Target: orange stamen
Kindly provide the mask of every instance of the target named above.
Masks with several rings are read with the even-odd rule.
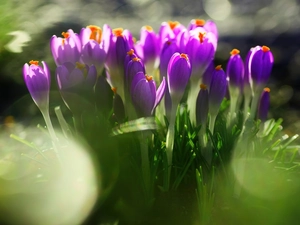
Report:
[[[200,83],[200,89],[206,90],[207,89],[207,85],[206,85],[202,83],[201,85]]]
[[[197,27],[203,27],[205,24],[205,20],[201,19],[196,19],[195,18],[194,23]]]
[[[266,46],[262,46],[262,50],[263,52],[267,52],[270,51],[270,48]]]
[[[184,59],[188,60],[188,58],[187,54],[181,53],[180,56],[182,58],[186,58]]]
[[[168,23],[171,29],[174,30],[174,28],[176,28],[180,23],[177,21],[168,21]]]
[[[153,31],[153,28],[151,26],[147,25],[143,27],[148,31],[151,32]]]
[[[86,27],[89,28],[91,30],[90,39],[94,40],[98,42],[100,44],[102,37],[102,29],[99,27],[94,25],[90,25]]]
[[[132,56],[134,53],[134,49],[130,49],[127,53],[127,55]]]
[[[63,32],[61,33],[64,38],[67,38],[71,35],[67,32]]]
[[[29,61],[30,66],[31,65],[35,65],[38,66],[39,65],[39,61],[33,60]]]
[[[264,92],[270,92],[270,88],[266,87],[265,89],[264,87]]]
[[[117,29],[113,29],[113,32],[116,37],[122,37],[123,35],[123,28],[115,28]]]
[[[153,77],[151,76],[145,75],[145,77],[148,82],[151,81],[152,81]]]
[[[219,65],[214,68],[217,70],[221,70],[223,68],[221,67],[223,66]]]
[[[132,59],[132,61],[137,62],[141,61],[140,60],[140,58],[136,57]]]
[[[233,49],[230,53],[232,55],[236,55],[240,53],[241,52],[237,49]]]
[[[206,33],[204,32],[199,32],[199,35],[198,35],[200,43],[203,43],[204,41],[204,40]]]
[[[117,88],[116,87],[112,87],[111,89],[114,93],[115,95],[117,92]]]

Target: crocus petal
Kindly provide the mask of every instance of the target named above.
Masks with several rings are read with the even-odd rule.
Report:
[[[258,108],[258,119],[259,119],[263,122],[265,122],[267,119],[269,109],[270,101],[270,89],[268,88],[264,88],[263,92],[261,96]]]
[[[156,98],[154,106],[152,112],[160,102],[165,93],[166,87],[166,81],[165,77],[164,77],[161,83],[156,92]]]

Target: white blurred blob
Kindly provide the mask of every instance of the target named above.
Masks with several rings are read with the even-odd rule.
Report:
[[[16,53],[18,53],[22,52],[22,47],[26,46],[27,44],[31,39],[30,35],[26,32],[22,31],[14,31],[7,34],[13,36],[11,40],[8,44],[5,45],[5,48],[9,51]]]
[[[0,202],[1,218],[9,222],[9,224],[38,225],[72,225],[81,224],[91,211],[97,199],[100,190],[99,171],[87,147],[77,143],[67,140],[57,132],[58,137],[62,143],[59,150],[62,164],[60,168],[48,137],[36,128],[26,128],[26,141],[30,136],[30,141],[40,139],[45,140],[38,147],[43,150],[43,155],[39,153],[34,149],[9,137],[8,133],[2,132],[0,138],[0,184],[1,188],[0,193]]]
[[[221,0],[223,1],[217,0],[205,0],[203,3],[205,12],[214,20],[224,20],[231,15],[231,8],[232,7],[230,2],[226,0]]]
[[[272,200],[276,200],[286,198],[295,191],[295,188],[300,186],[294,180],[289,177],[287,172],[282,170],[275,170],[274,165],[264,158],[243,157],[233,158],[231,163],[231,167],[235,176],[236,180],[240,187],[252,195],[264,199]],[[292,186],[290,181],[295,182]],[[248,149],[243,149],[246,151]]]

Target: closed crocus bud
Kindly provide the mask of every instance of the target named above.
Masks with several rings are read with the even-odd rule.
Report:
[[[124,64],[127,53],[130,49],[127,38],[126,37],[123,33],[123,29],[122,28],[118,28],[113,30],[113,35],[110,40],[110,46],[107,54],[106,63],[106,67],[108,71],[109,76],[108,77],[109,82],[112,87],[116,87],[118,89],[118,93],[121,97],[124,103],[124,79],[125,69]]]
[[[260,100],[258,108],[258,119],[259,119],[263,122],[265,122],[267,119],[269,109],[270,101],[270,89],[266,87],[267,88],[264,88],[260,98]]]
[[[191,74],[191,64],[189,58],[187,54],[175,52],[169,61],[167,73],[168,79],[167,78],[168,84],[170,95],[173,103],[175,100],[175,104],[179,104],[179,102],[181,99],[185,91],[187,85],[189,81]]]
[[[154,106],[156,98],[156,86],[151,76],[147,76],[142,72],[138,72],[140,73],[137,73],[132,82],[131,89],[131,94],[132,102],[136,110],[138,117],[144,117],[151,116],[152,110]]]
[[[38,61],[31,60],[28,64],[24,64],[23,69],[23,76],[25,83],[32,98],[35,103],[40,109],[41,111],[43,110],[47,110],[49,106],[49,101],[50,77],[50,73],[49,69],[47,65],[44,61],[41,62],[42,66],[40,66]]]
[[[135,76],[138,72],[143,72],[145,75],[145,68],[143,63],[140,58],[136,57],[134,58],[128,62],[125,75],[125,81],[126,91],[130,91],[132,81]]]
[[[265,46],[258,46],[253,49],[253,50],[249,60],[249,70],[253,83],[253,85],[258,86],[264,86],[267,82],[271,73],[272,67],[273,67],[274,59],[269,47]]]
[[[238,89],[241,92],[243,88],[244,72],[244,63],[242,59],[239,54],[239,50],[235,49],[234,49],[230,52],[231,56],[227,64],[226,72],[229,83],[230,88]]]
[[[213,73],[209,91],[209,108],[210,118],[209,129],[213,134],[215,122],[221,103],[225,96],[227,88],[227,81],[225,73],[221,67],[220,65],[215,68],[215,69],[214,73]]]
[[[205,71],[202,78],[202,83],[205,84],[207,89],[209,90],[209,86],[211,82],[213,71],[214,73],[215,67],[214,63],[212,60],[209,64],[209,65]]]
[[[213,73],[209,91],[209,106],[210,112],[215,113],[219,112],[219,108],[223,99],[225,96],[227,88],[227,83],[226,76],[224,71],[219,64],[215,69]]]
[[[63,38],[55,36],[55,35],[51,37],[50,44],[50,48],[55,62],[57,66],[61,65],[66,62],[76,63],[80,60],[81,52],[82,45],[79,37],[78,34],[74,33],[70,28],[67,32],[62,32]]]
[[[95,86],[97,75],[97,71],[94,65],[90,66],[83,64],[78,63],[74,64],[70,63],[66,63],[56,68],[56,76],[59,89],[63,99],[68,107],[73,113],[78,110],[80,111],[86,108],[80,103],[78,97],[82,97],[85,101],[89,101],[93,100],[92,95],[93,97],[93,87]]]
[[[200,85],[200,90],[197,98],[196,105],[196,116],[197,126],[202,125],[203,128],[204,126],[205,128],[207,119],[208,113],[208,97],[209,93],[208,92],[207,85],[203,84]]]
[[[106,58],[106,52],[104,48],[104,45],[102,37],[102,29],[99,27],[92,25],[83,28],[80,33],[80,36],[83,47],[82,48],[81,57],[81,61],[86,64],[88,65],[92,65],[92,64],[96,66],[98,72],[101,73],[103,69],[105,60]]]

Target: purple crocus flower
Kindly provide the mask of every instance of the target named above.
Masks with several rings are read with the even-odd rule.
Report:
[[[264,88],[262,94],[260,98],[260,100],[258,108],[258,119],[259,119],[263,122],[265,122],[267,119],[268,113],[270,102],[270,89],[268,88]]]
[[[29,63],[31,65],[25,64],[24,63],[23,70],[23,76],[25,83],[32,98],[35,103],[40,109],[41,110],[47,110],[49,106],[49,101],[50,77],[50,71],[47,65],[44,61],[41,62],[43,66],[40,66],[38,61],[31,60]]]
[[[209,111],[214,114],[217,114],[222,101],[225,96],[227,88],[227,81],[226,76],[224,71],[219,64],[215,69],[213,73],[211,82],[209,90]]]
[[[208,32],[204,29],[200,27],[199,27],[192,30],[190,32],[190,36],[188,41],[186,45],[186,52],[189,56],[191,61],[192,69],[192,79],[198,81],[205,71],[213,59],[216,50],[216,46],[217,40],[214,34],[210,32]]]
[[[70,28],[67,32],[62,32],[63,38],[55,36],[55,35],[51,37],[50,44],[50,48],[55,62],[57,66],[61,65],[66,62],[76,63],[80,60],[81,50],[82,47],[80,39],[78,35],[79,34],[74,33]]]
[[[143,26],[140,33],[140,40],[136,43],[135,48],[137,52],[137,54],[143,61],[146,66],[146,68],[151,66],[152,68],[155,61],[158,56],[159,52],[158,38],[156,34],[151,26]]]
[[[84,109],[83,105],[79,106],[77,100],[79,95],[81,97],[86,97],[86,100],[91,100],[91,96],[93,96],[93,88],[95,85],[97,77],[97,71],[94,65],[89,66],[84,64],[79,63],[73,64],[69,62],[59,66],[56,70],[56,76],[59,89],[63,99],[70,110],[74,112],[75,108],[80,110]]]
[[[167,70],[169,62],[174,53],[178,51],[179,50],[175,40],[169,40],[164,43],[160,56],[160,63],[159,67],[160,75],[161,80],[163,77],[167,77]]]
[[[159,37],[160,48],[162,48],[162,47],[166,41],[174,39],[176,39],[179,33],[181,33],[181,31],[185,29],[185,27],[177,21],[167,21],[169,22],[164,22],[161,24],[158,37]]]
[[[234,49],[230,52],[231,56],[227,64],[226,72],[228,80],[229,80],[229,85],[231,88],[238,89],[241,93],[243,88],[244,72],[244,63],[242,59],[239,54],[239,50],[235,49]]]
[[[166,85],[165,79],[164,78],[156,92],[156,86],[154,81],[153,80],[152,76],[145,75],[143,72],[138,72],[135,76],[132,82],[131,88],[131,92],[132,102],[134,106],[139,117],[145,117],[150,116],[152,115],[154,110],[161,100],[164,94]]]
[[[272,67],[273,67],[274,59],[269,47],[265,46],[258,46],[253,49],[253,50],[251,55],[249,59],[249,70],[253,83],[253,85],[258,86],[264,86],[267,82],[271,73]]]
[[[189,81],[191,74],[191,64],[189,58],[187,54],[181,53],[181,54],[177,52],[175,53],[174,53],[169,62],[168,67],[168,74],[167,72],[168,80],[168,87],[171,97],[173,103],[174,99],[177,104],[178,104],[182,97],[185,91],[187,85]]]
[[[210,20],[206,21],[201,19],[194,19],[190,21],[188,28],[190,30],[192,30],[198,27],[202,27],[208,32],[212,32],[218,40],[218,32],[216,24],[212,21]]]
[[[92,64],[96,66],[98,72],[101,73],[103,69],[105,60],[106,58],[106,52],[104,48],[105,44],[102,38],[102,29],[97,26],[91,25],[84,28],[83,27],[80,33],[80,37],[82,44],[81,60],[84,64],[91,65],[93,65]],[[110,43],[106,43],[107,46]]]

